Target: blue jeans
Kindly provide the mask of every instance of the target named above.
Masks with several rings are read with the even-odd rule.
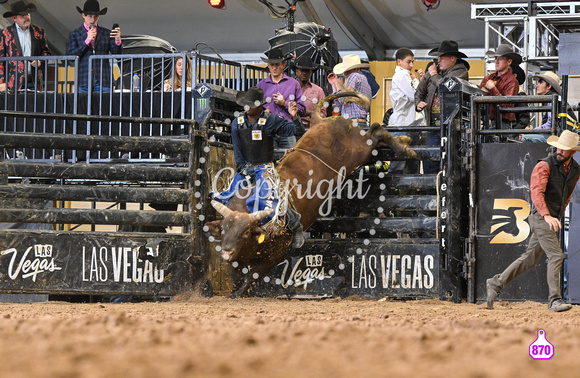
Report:
[[[440,161],[423,161],[423,168],[424,174],[432,174],[440,172]],[[427,145],[432,146],[440,147],[441,139],[440,132],[431,132],[431,131],[427,133]]]
[[[538,143],[546,143],[548,138],[549,138],[550,134],[527,134],[523,136],[521,140],[523,142]]]
[[[78,94],[79,93],[88,93],[88,86],[79,86]],[[100,83],[97,83],[93,85],[93,92],[101,92],[101,87]],[[103,87],[102,90],[103,93],[110,93],[110,87]]]

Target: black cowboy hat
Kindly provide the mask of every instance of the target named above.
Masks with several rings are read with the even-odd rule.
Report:
[[[108,9],[106,7],[101,10],[100,7],[99,2],[96,0],[87,0],[84,4],[83,9],[77,6],[76,8],[79,13],[83,13],[86,15],[102,15],[106,14]]]
[[[486,52],[485,55],[488,56],[501,57],[499,56],[505,57],[512,60],[512,66],[521,64],[522,58],[520,54],[516,53],[510,45],[506,44],[500,44],[495,51],[491,50]]]
[[[294,60],[293,65],[294,69],[312,70],[316,70],[318,67],[318,65],[314,63],[310,57],[305,55],[304,55],[299,58]]]
[[[256,87],[252,87],[245,91],[239,91],[236,95],[236,103],[242,106],[248,106],[251,108],[255,108],[264,104],[265,103],[264,98],[264,93],[263,89]]]
[[[33,4],[28,4],[28,5],[23,1],[18,1],[10,5],[10,11],[5,13],[4,13],[3,17],[5,18],[9,18],[13,16],[20,15],[24,15],[28,14],[37,10],[36,6]]]
[[[440,43],[438,48],[433,49],[429,51],[429,55],[434,56],[444,56],[448,55],[465,58],[468,56],[458,50],[458,46],[457,42],[450,40],[445,40]]]
[[[523,69],[518,65],[512,65],[512,70],[519,84],[521,85],[525,82],[526,76],[526,75]]]
[[[268,58],[261,58],[264,62],[269,63],[282,63],[285,59],[284,55],[281,49],[277,48],[275,48],[265,52],[266,57]]]

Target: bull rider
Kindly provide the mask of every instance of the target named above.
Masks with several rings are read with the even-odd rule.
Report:
[[[226,205],[239,189],[255,185],[254,191],[246,200],[246,206],[250,212],[271,209],[275,210],[272,215],[261,220],[260,223],[264,224],[270,221],[272,217],[285,215],[286,226],[293,231],[292,248],[299,248],[304,244],[303,228],[300,222],[302,216],[289,206],[284,209],[278,209],[279,199],[278,184],[277,180],[272,178],[278,177],[274,170],[274,138],[278,136],[285,137],[294,135],[296,131],[304,128],[298,115],[298,107],[296,101],[289,101],[288,109],[293,121],[289,121],[264,109],[264,91],[257,87],[252,87],[247,91],[240,91],[236,96],[236,102],[246,110],[234,120],[231,127],[232,142],[237,172],[227,190],[221,193],[211,193],[213,199]]]

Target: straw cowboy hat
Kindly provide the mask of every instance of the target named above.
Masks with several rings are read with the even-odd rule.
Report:
[[[569,150],[580,151],[580,146],[578,145],[580,137],[577,133],[568,130],[564,130],[560,136],[560,137],[553,135],[548,138],[547,143],[559,149],[564,150]]]
[[[294,69],[312,70],[316,70],[318,67],[318,65],[314,63],[310,57],[305,55],[304,55],[299,58],[294,60],[294,61],[293,65]]]
[[[440,43],[440,46],[429,51],[428,55],[433,56],[444,56],[449,55],[464,58],[468,56],[458,50],[458,46],[457,42],[450,40],[445,40]]]
[[[245,91],[239,91],[236,95],[236,103],[242,106],[248,106],[251,108],[255,108],[264,104],[265,103],[264,98],[264,93],[263,89],[256,87],[252,87]]]
[[[281,49],[277,48],[275,48],[265,52],[266,57],[268,58],[261,58],[264,62],[273,64],[278,63],[282,63],[285,59],[284,55]]]
[[[84,4],[83,9],[77,6],[76,8],[79,13],[83,13],[86,15],[103,15],[107,13],[108,8],[106,7],[101,10],[100,7],[99,2],[96,0],[87,0]]]
[[[495,51],[491,50],[488,51],[484,54],[487,56],[501,57],[505,57],[512,60],[512,66],[521,64],[522,58],[520,54],[516,53],[510,45],[506,44],[500,44]]]
[[[357,68],[369,68],[370,64],[366,63],[362,63],[359,55],[355,54],[350,54],[343,57],[342,63],[335,65],[332,72],[338,75],[342,74],[347,71]]]
[[[23,1],[18,1],[10,5],[10,11],[5,13],[4,13],[3,17],[5,18],[9,18],[13,16],[20,15],[25,15],[34,12],[36,12],[37,8],[34,4],[28,4],[28,5]]]
[[[552,88],[560,95],[562,94],[562,90],[560,84],[560,77],[553,72],[549,71],[548,71],[543,74],[534,75],[532,78],[535,79],[542,79],[552,86]]]

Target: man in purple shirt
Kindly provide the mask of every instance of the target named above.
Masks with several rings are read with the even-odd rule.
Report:
[[[257,87],[263,89],[266,102],[267,103],[263,106],[273,114],[278,115],[287,120],[292,122],[292,118],[288,110],[288,103],[294,101],[297,103],[299,116],[306,116],[306,108],[302,96],[302,91],[298,81],[284,74],[284,70],[286,66],[283,53],[280,49],[275,48],[266,52],[267,59],[263,58],[261,59],[268,64],[270,75],[258,83]],[[292,148],[296,142],[296,136],[290,136],[288,137],[277,137],[275,140],[275,148]]]

